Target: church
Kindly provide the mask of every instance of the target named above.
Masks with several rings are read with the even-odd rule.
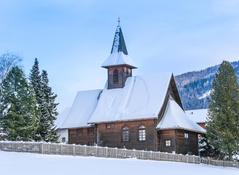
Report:
[[[64,114],[64,119],[58,128],[58,131],[63,142],[73,144],[94,145],[132,149],[147,150],[198,155],[198,134],[204,134],[205,130],[189,118],[184,111],[180,97],[177,88],[173,73],[158,73],[157,75],[143,76],[134,75],[133,73],[136,67],[128,53],[122,30],[120,23],[118,23],[114,37],[110,54],[101,66],[107,71],[107,81],[104,88],[100,89],[85,91],[79,91],[76,96],[71,108]]]

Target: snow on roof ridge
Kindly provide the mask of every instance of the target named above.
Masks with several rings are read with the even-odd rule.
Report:
[[[142,118],[153,118],[153,117],[157,118],[163,104],[170,81],[172,73],[163,73],[158,75],[155,80],[155,77],[150,76],[149,79],[141,76],[135,76],[127,78],[125,85],[126,86],[122,88],[112,89],[108,89],[107,86],[102,90],[101,96],[95,110],[87,123],[99,123],[106,122],[119,121],[138,120]]]
[[[70,111],[62,127],[63,128],[67,128],[89,126],[90,124],[106,122],[123,121],[147,119],[157,118],[163,104],[170,81],[172,74],[168,72],[166,73],[164,72],[156,75],[144,76],[139,75],[127,78],[124,88],[108,89],[107,86],[107,82],[103,90],[102,89],[90,90],[79,91],[74,101]]]

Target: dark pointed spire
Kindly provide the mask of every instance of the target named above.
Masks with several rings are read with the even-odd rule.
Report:
[[[138,67],[135,67],[133,62],[129,56],[128,57],[128,53],[124,39],[120,24],[120,20],[118,17],[118,23],[115,34],[112,47],[110,56],[105,60],[101,66],[108,69],[109,67],[118,66],[125,66],[131,69],[134,69]]]
[[[115,34],[112,47],[111,52],[111,54],[117,52],[122,52],[126,55],[128,55],[128,53],[124,39],[122,30],[120,24],[120,18],[118,18],[118,23]]]
[[[120,26],[120,17],[118,17],[118,26]]]

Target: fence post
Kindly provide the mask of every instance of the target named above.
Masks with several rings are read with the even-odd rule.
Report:
[[[115,146],[116,154],[116,158],[118,158],[118,154],[117,156],[118,152],[118,150]]]
[[[153,155],[151,150],[150,153],[150,159],[153,160]]]
[[[108,155],[108,147],[105,147],[105,156],[107,159]]]
[[[41,145],[41,153],[44,154],[44,147],[42,142]]]
[[[87,149],[85,144],[84,146],[84,153],[86,157],[87,155]]]
[[[144,149],[142,152],[142,159],[147,160],[148,159],[147,156],[146,151]]]
[[[96,157],[100,157],[99,154],[99,148],[96,144],[95,148],[96,146]]]
[[[63,151],[62,147],[62,143],[60,143],[60,154],[63,155],[63,152],[62,149]]]
[[[131,158],[137,158],[136,155],[135,151],[137,150],[133,149],[133,157]]]
[[[75,156],[76,155],[75,148],[76,150],[75,145],[74,143],[72,149],[73,147],[73,156]]]

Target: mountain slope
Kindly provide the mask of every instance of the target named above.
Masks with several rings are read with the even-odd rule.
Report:
[[[184,108],[188,110],[191,109],[196,109],[207,108],[210,100],[210,94],[212,86],[212,83],[215,77],[215,75],[220,65],[216,65],[199,71],[188,72],[177,76],[175,77],[180,94],[183,104]],[[238,78],[239,76],[239,61],[236,61],[231,63],[237,75]]]

